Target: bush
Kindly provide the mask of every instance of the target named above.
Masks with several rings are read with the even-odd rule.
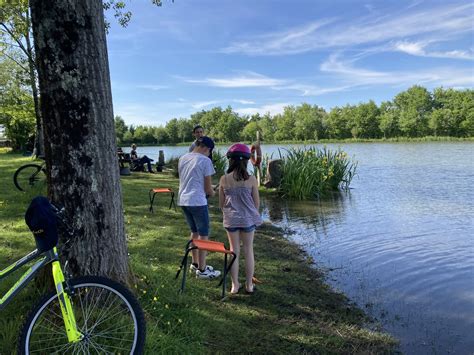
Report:
[[[356,172],[357,163],[348,158],[346,153],[341,150],[334,151],[324,148],[320,150],[314,147],[308,148],[294,148],[290,149],[285,157],[282,157],[283,163],[283,176],[281,185],[279,190],[284,195],[291,198],[302,199],[314,198],[320,196],[329,191],[341,188],[348,188]]]

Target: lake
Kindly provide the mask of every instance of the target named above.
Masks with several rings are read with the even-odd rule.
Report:
[[[290,201],[278,199],[262,199],[262,212],[265,219],[283,228],[287,238],[302,246],[314,260],[316,266],[327,271],[327,281],[333,288],[342,292],[379,322],[381,326],[400,340],[400,350],[406,354],[435,353],[473,354],[474,347],[474,142],[427,142],[423,143],[359,143],[327,144],[332,150],[340,147],[358,161],[358,174],[353,180],[349,191],[335,194],[319,201]],[[164,150],[166,158],[182,155],[188,147],[141,147],[139,153],[157,159],[158,150]],[[278,156],[278,145],[263,145],[263,153]]]

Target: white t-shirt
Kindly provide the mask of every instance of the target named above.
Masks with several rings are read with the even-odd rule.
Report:
[[[204,178],[207,176],[212,176],[215,172],[212,162],[207,156],[199,153],[191,153],[184,154],[179,160],[178,169],[180,179],[178,199],[178,205],[183,206],[202,206],[207,205],[207,201],[204,186]]]

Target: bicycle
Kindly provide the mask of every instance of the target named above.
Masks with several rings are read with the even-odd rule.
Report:
[[[18,190],[23,191],[31,190],[31,189],[39,187],[40,188],[44,186],[46,181],[46,165],[44,160],[42,164],[32,163],[26,164],[17,169],[14,174],[13,179],[14,184]]]
[[[67,245],[75,233],[63,217],[64,210],[54,206],[46,197],[36,197],[32,201],[25,215],[25,219],[36,240],[37,249],[0,271],[0,280],[31,261],[41,258],[25,272],[0,300],[0,311],[34,278],[34,276],[48,264],[52,264],[52,275],[54,280],[55,290],[44,296],[27,316],[21,330],[18,345],[18,354],[85,353],[122,353],[139,354],[143,353],[146,327],[143,312],[137,300],[128,288],[105,277],[91,276],[70,279],[68,274],[63,272],[59,259],[57,250],[58,236],[56,223],[62,226],[67,236],[65,243]]]

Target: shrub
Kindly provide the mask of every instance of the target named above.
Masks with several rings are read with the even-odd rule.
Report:
[[[283,162],[283,176],[280,188],[280,192],[287,197],[299,199],[308,199],[320,196],[329,191],[341,188],[348,188],[356,171],[357,163],[348,158],[347,154],[341,150],[331,151],[325,147],[320,150],[314,147],[308,148],[292,148],[288,150],[288,154],[282,158]]]

